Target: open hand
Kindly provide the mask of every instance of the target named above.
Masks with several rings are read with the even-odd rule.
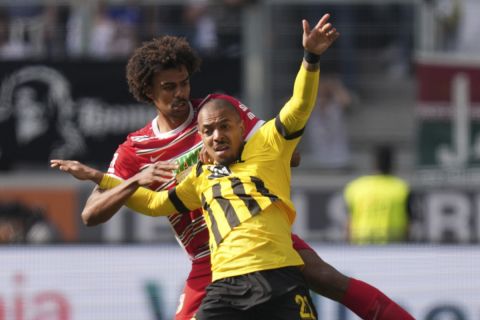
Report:
[[[330,17],[330,14],[326,14],[322,16],[322,17],[312,30],[307,20],[302,20],[303,28],[303,39],[302,44],[305,50],[314,54],[321,55],[325,50],[329,48],[334,41],[338,38],[340,34],[328,21]]]
[[[70,174],[74,177],[79,180],[90,180],[98,184],[101,180],[103,176],[103,173],[95,169],[81,163],[81,162],[73,160],[64,160],[54,159],[50,160],[50,164],[51,168],[56,168],[61,171],[66,172]]]
[[[202,146],[202,147],[199,153],[199,159],[202,163],[207,164],[213,164],[213,160],[212,159],[208,153],[206,148],[204,147],[206,146]]]

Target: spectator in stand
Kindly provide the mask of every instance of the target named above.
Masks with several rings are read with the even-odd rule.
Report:
[[[377,147],[375,151],[375,161],[376,173],[360,177],[349,183],[345,188],[344,195],[350,215],[349,228],[349,238],[351,243],[356,244],[385,244],[397,242],[402,242],[408,240],[408,231],[410,215],[410,190],[407,182],[400,178],[393,175],[393,150],[391,146],[386,145]]]
[[[218,47],[218,43],[217,24],[211,11],[209,1],[207,0],[190,0],[184,9],[184,20],[188,28],[190,34],[188,36],[191,40],[192,46],[202,55],[207,55],[214,54]]]
[[[105,2],[98,2],[94,22],[90,35],[89,52],[92,56],[103,59],[109,59],[128,56],[134,49],[138,42],[137,29],[141,17],[140,12],[138,7],[132,4],[128,4],[124,6],[117,6],[109,7]]]
[[[306,130],[309,140],[309,152],[314,158],[315,165],[318,165],[323,168],[335,169],[347,167],[350,163],[350,152],[348,143],[347,130],[344,116],[346,109],[352,104],[352,97],[349,91],[343,84],[339,78],[335,76],[326,76],[324,75],[320,84],[316,103],[316,107],[313,112],[308,126]]]
[[[26,243],[27,244],[42,244],[55,242],[59,239],[57,230],[53,226],[46,218],[44,212],[37,208],[30,208],[20,203],[14,202],[0,203],[0,244]]]

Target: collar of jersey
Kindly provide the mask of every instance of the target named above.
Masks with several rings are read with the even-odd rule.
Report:
[[[194,113],[193,108],[190,102],[189,103],[189,114],[187,118],[184,123],[183,123],[178,127],[172,130],[165,132],[160,132],[157,120],[158,116],[153,119],[152,122],[152,129],[156,137],[162,139],[168,138],[173,136],[177,134],[186,128],[191,122],[194,116]]]

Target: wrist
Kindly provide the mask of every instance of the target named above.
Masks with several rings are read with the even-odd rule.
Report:
[[[318,64],[320,61],[320,55],[310,52],[305,49],[304,52],[304,57],[303,57],[305,61],[309,64]]]
[[[148,187],[149,183],[147,183],[146,179],[143,178],[142,173],[143,172],[138,173],[126,181],[130,189],[131,188],[136,189],[140,187]]]
[[[101,182],[103,178],[104,174],[104,173],[97,170],[93,170],[92,175],[90,179],[92,181],[98,185],[100,185]]]

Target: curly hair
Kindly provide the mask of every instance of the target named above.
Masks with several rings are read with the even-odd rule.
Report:
[[[146,42],[140,47],[136,49],[127,64],[126,70],[126,74],[129,90],[138,102],[152,103],[152,100],[146,95],[147,91],[152,85],[153,75],[158,71],[177,68],[185,66],[190,76],[199,69],[201,61],[199,57],[191,47],[184,37],[162,36]]]

